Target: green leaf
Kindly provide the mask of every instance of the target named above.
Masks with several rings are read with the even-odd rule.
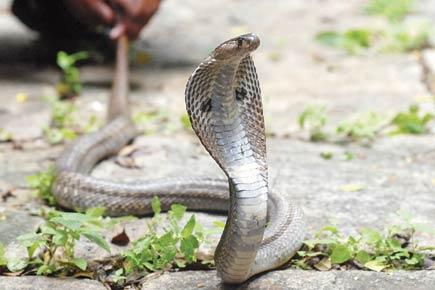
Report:
[[[391,22],[395,23],[403,20],[403,19],[412,9],[412,7],[416,0],[370,0],[364,8],[365,12],[372,15],[379,15],[387,18]]]
[[[213,221],[213,225],[218,228],[223,229],[225,228],[225,222],[219,221]]]
[[[415,257],[413,257],[409,259],[405,259],[406,263],[409,265],[414,265],[412,266],[419,264],[420,262],[420,260]]]
[[[69,229],[74,230],[78,230],[82,226],[82,222],[77,220],[69,219],[65,219],[65,217],[55,217],[50,219],[50,222],[56,223],[64,226]]]
[[[103,207],[93,207],[95,208],[90,208],[86,210],[86,211],[85,215],[93,218],[97,218],[102,217],[105,211],[105,208]]]
[[[324,232],[329,232],[335,235],[338,235],[339,233],[337,227],[333,226],[325,226],[319,231],[323,233]]]
[[[351,253],[349,249],[344,245],[343,245],[338,244],[334,246],[330,257],[333,264],[341,264],[351,259]]]
[[[0,242],[0,266],[3,266],[7,265],[7,261],[4,255],[5,255],[5,249],[4,245]]]
[[[362,250],[358,251],[355,257],[355,260],[362,264],[365,264],[372,259],[371,255],[367,252],[365,250]]]
[[[193,231],[195,227],[196,222],[195,217],[195,215],[192,215],[189,220],[186,224],[184,228],[182,229],[181,234],[184,239],[185,239],[192,235]]]
[[[353,184],[345,184],[340,186],[340,190],[344,192],[356,192],[361,191],[367,187],[363,184],[355,184],[351,183]]]
[[[432,120],[433,120],[434,116],[428,113],[424,115],[419,114],[419,109],[418,105],[411,105],[408,110],[408,112],[401,112],[396,115],[391,122],[392,125],[396,126],[396,130],[391,132],[391,134],[422,134],[428,132],[427,123]]]
[[[159,215],[161,212],[161,204],[159,198],[156,196],[154,196],[152,200],[151,204],[154,214],[155,215]]]
[[[159,245],[160,245],[163,247],[167,247],[175,245],[177,242],[178,241],[174,238],[174,234],[172,231],[168,231],[167,233],[161,236],[158,240]]]
[[[110,246],[101,234],[97,232],[86,230],[88,231],[83,232],[83,235],[91,241],[93,242],[105,250],[109,253],[111,253]]]
[[[324,31],[316,34],[315,38],[318,42],[323,44],[324,45],[334,47],[338,47],[342,41],[342,37],[338,32],[332,31]]]
[[[183,128],[188,129],[192,129],[191,123],[188,114],[183,114],[180,118],[181,123],[183,127]]]
[[[368,228],[364,228],[360,230],[362,238],[362,239],[369,244],[374,245],[375,245],[381,241],[382,239],[382,235],[377,231],[373,229]]]
[[[190,262],[197,260],[194,254],[197,249],[198,249],[199,245],[199,243],[195,236],[189,236],[186,238],[181,240],[180,249],[186,258],[187,261]]]
[[[388,245],[391,249],[395,251],[399,251],[402,250],[402,247],[400,243],[395,239],[387,239],[386,241]]]
[[[80,270],[85,271],[87,267],[87,261],[85,259],[81,258],[74,258],[72,261],[74,265],[78,267]]]
[[[179,204],[174,204],[170,206],[172,207],[171,208],[170,212],[171,212],[173,217],[177,220],[181,220],[184,215],[185,211],[186,211],[187,207],[184,206]]]
[[[331,152],[321,152],[320,155],[323,159],[328,160],[332,159],[333,157],[333,153]]]
[[[344,160],[349,161],[353,159],[354,157],[354,155],[350,152],[347,151],[343,153],[343,156]]]
[[[7,267],[10,272],[18,272],[26,268],[28,264],[28,260],[26,259],[11,257],[13,258],[8,258],[7,263]]]

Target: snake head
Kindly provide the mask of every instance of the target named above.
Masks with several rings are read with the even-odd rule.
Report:
[[[218,60],[232,60],[235,58],[242,58],[249,54],[258,48],[260,44],[260,40],[257,35],[251,33],[245,34],[231,39],[223,43],[216,48],[213,52],[211,56]]]

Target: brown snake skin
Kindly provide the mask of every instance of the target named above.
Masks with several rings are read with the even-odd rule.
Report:
[[[228,180],[189,177],[183,178],[169,178],[132,183],[119,183],[90,177],[89,173],[98,161],[117,152],[138,134],[129,114],[127,99],[127,40],[119,40],[118,53],[113,94],[109,105],[109,122],[98,131],[81,137],[65,149],[56,163],[57,176],[52,190],[56,199],[62,207],[81,210],[98,206],[105,207],[108,215],[116,216],[129,214],[144,215],[152,213],[151,200],[155,195],[160,198],[163,210],[167,210],[172,203],[182,203],[192,210],[228,211],[228,219],[222,236],[215,253],[215,258],[218,274],[224,282],[234,284],[241,283],[256,274],[279,267],[287,262],[301,246],[305,231],[302,213],[295,205],[269,189],[266,156],[266,146],[260,89],[255,67],[250,55],[260,44],[258,37],[252,34],[247,34],[229,40],[221,44],[198,67],[189,78],[186,88],[186,107],[191,120],[192,126],[205,148],[226,174]]]

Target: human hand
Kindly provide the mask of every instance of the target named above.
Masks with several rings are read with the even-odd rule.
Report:
[[[81,22],[93,25],[110,25],[114,27],[111,30],[110,35],[114,40],[124,34],[128,35],[130,39],[136,39],[139,35],[140,32],[157,10],[161,0],[74,0],[65,0],[65,2],[72,12]]]
[[[114,40],[119,37],[123,34],[127,34],[130,39],[136,39],[139,35],[142,29],[156,12],[159,8],[160,0],[111,0],[117,8],[121,10],[121,14],[122,14],[119,18],[115,27],[111,30],[110,35]]]

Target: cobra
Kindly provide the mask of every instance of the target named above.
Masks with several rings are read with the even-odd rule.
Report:
[[[225,283],[235,284],[242,283],[256,274],[280,267],[288,261],[300,247],[305,234],[303,215],[300,209],[287,199],[269,189],[266,156],[266,142],[259,82],[254,64],[250,55],[261,43],[255,34],[246,34],[226,41],[217,47],[194,71],[188,80],[185,92],[186,107],[194,130],[204,147],[226,175],[226,180],[210,178],[188,177],[167,178],[129,183],[115,182],[92,177],[88,174],[100,160],[115,153],[139,134],[130,117],[127,98],[128,84],[127,39],[119,40],[113,91],[109,104],[108,123],[96,132],[82,136],[65,149],[56,162],[56,177],[52,192],[58,203],[63,207],[82,210],[98,206],[106,208],[106,214],[113,216],[128,215],[146,215],[152,213],[151,200],[154,196],[159,196],[163,210],[168,210],[172,203],[183,203],[189,210],[210,211],[227,211],[228,218],[214,257],[218,274]]]

